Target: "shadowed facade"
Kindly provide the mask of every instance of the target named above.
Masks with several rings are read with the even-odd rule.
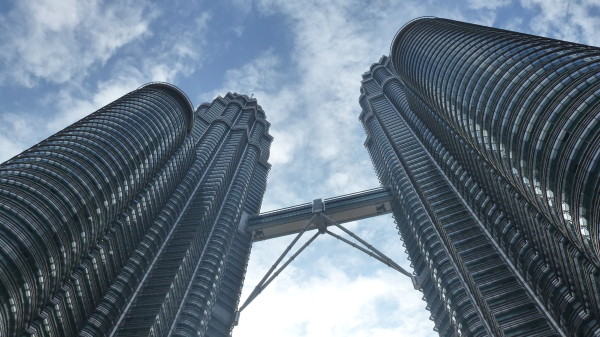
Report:
[[[576,44],[438,18],[421,18],[408,23],[397,35],[392,45],[390,58],[385,57],[363,76],[360,102],[362,109],[361,119],[368,135],[366,144],[381,182],[392,188],[394,214],[436,326],[441,336],[462,335],[526,336],[540,335],[597,336],[600,332],[599,210],[600,146],[600,49]]]
[[[130,93],[0,165],[0,299],[1,304],[0,335],[81,336],[192,336],[209,331],[215,336],[229,334],[232,315],[237,305],[250,249],[250,236],[241,229],[247,214],[258,213],[266,184],[271,139],[264,113],[255,100],[242,95],[228,94],[200,107],[195,113],[186,95],[173,86],[155,82]]]
[[[269,169],[270,126],[256,100],[233,92],[195,109],[178,88],[164,83],[150,83],[111,103],[0,165],[0,336],[228,336],[241,311],[319,234],[330,234],[408,276],[423,295],[440,336],[600,336],[600,49],[592,47],[437,18],[422,18],[409,22],[396,34],[389,57],[384,57],[364,74],[359,101],[367,148],[383,187],[259,214]],[[412,274],[339,224],[386,213],[392,211],[414,269]],[[240,309],[238,303],[252,242],[297,233],[296,237]],[[275,268],[304,231],[313,231],[313,237],[276,272]],[[327,226],[336,226],[367,247],[359,246],[328,230]]]

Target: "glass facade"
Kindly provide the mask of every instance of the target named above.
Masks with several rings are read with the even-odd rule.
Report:
[[[125,336],[192,336],[209,331],[216,336],[229,334],[250,250],[250,238],[243,230],[246,214],[258,213],[266,184],[270,138],[264,113],[254,98],[230,93],[194,110],[186,96],[178,89],[168,84],[152,83],[130,93],[0,165],[0,336],[97,336],[102,335]]]
[[[390,58],[385,57],[363,76],[360,103],[363,110],[361,118],[367,134],[366,144],[382,184],[391,186],[395,196],[394,213],[437,329],[442,336],[466,335],[471,336],[593,336],[600,335],[600,255],[598,250],[600,205],[600,109],[598,72],[600,49],[576,44],[438,18],[420,18],[401,28],[393,43]]]
[[[437,18],[420,18],[405,25],[393,40],[390,57],[384,57],[363,75],[360,103],[367,148],[381,183],[392,196],[391,206],[413,268],[415,287],[422,291],[437,332],[444,336],[600,336],[600,52],[598,48]],[[245,227],[248,217],[259,212],[266,185],[271,138],[264,112],[255,99],[232,92],[194,109],[185,94],[167,83],[151,83],[131,92],[0,165],[0,336],[230,336],[253,239]]]
[[[406,86],[450,128],[499,176],[596,265],[600,265],[600,139],[600,49],[598,48],[441,19],[425,19],[412,22],[399,33],[392,47],[392,63]]]

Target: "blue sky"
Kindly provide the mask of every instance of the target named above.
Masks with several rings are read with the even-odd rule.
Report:
[[[394,34],[407,20],[424,15],[444,17],[593,45],[600,46],[600,0],[567,1],[551,0],[531,0],[399,1],[377,0],[288,1],[284,0],[170,1],[29,0],[23,1],[0,1],[0,162],[5,160],[115,99],[149,81],[169,81],[184,90],[196,106],[228,91],[253,94],[265,110],[275,139],[270,161],[273,165],[262,210],[268,210],[375,187],[378,183],[363,144],[365,136],[357,119],[360,111],[357,103],[361,76],[382,54],[387,54]],[[233,336],[435,336],[421,294],[413,289],[408,279],[332,238],[321,237],[243,312]],[[356,232],[408,268],[392,217],[381,217],[348,225]],[[292,238],[284,238],[254,245],[243,299]]]

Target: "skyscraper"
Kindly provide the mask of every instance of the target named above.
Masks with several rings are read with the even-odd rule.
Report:
[[[231,316],[236,308],[250,247],[250,236],[241,229],[247,215],[258,212],[266,184],[271,139],[264,113],[254,98],[231,93],[200,106],[195,113],[187,97],[179,89],[164,83],[153,83],[139,88],[0,165],[0,336],[97,336],[101,335],[122,336],[193,336],[208,331],[214,336],[229,334]]]
[[[600,336],[600,193],[600,49],[576,44],[438,18],[421,18],[404,25],[393,41],[390,58],[384,57],[363,75],[360,100],[362,111],[360,118],[367,133],[366,145],[382,184],[390,187],[395,218],[413,265],[418,287],[422,289],[437,330],[444,336],[532,336],[537,335]]]
[[[0,165],[0,336],[227,336],[236,320],[239,296],[252,241],[318,229],[308,243],[333,224],[384,214],[392,210],[412,263],[414,287],[422,291],[438,332],[444,336],[600,336],[600,49],[444,19],[422,18],[404,25],[393,42],[390,57],[383,57],[363,77],[360,100],[367,147],[383,188],[323,200],[258,215],[266,184],[271,138],[263,110],[252,97],[230,93],[194,110],[186,95],[168,83],[148,83]],[[412,276],[368,244],[361,250],[408,276]],[[273,278],[267,279],[255,293],[256,297]]]

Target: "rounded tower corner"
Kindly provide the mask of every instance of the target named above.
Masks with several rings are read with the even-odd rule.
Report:
[[[420,22],[426,20],[435,19],[438,17],[432,16],[422,16],[410,20],[403,25],[398,31],[395,35],[392,41],[392,43],[390,47],[389,57],[393,60],[394,59],[393,55],[397,45],[398,45],[403,35],[407,32],[409,28]]]
[[[188,96],[185,93],[185,92],[176,86],[167,82],[155,81],[157,82],[150,82],[143,85],[138,88],[139,89],[152,87],[166,89],[172,92],[178,96],[186,104],[187,108],[184,112],[186,116],[187,130],[188,133],[192,131],[194,123],[194,108],[192,103]]]

